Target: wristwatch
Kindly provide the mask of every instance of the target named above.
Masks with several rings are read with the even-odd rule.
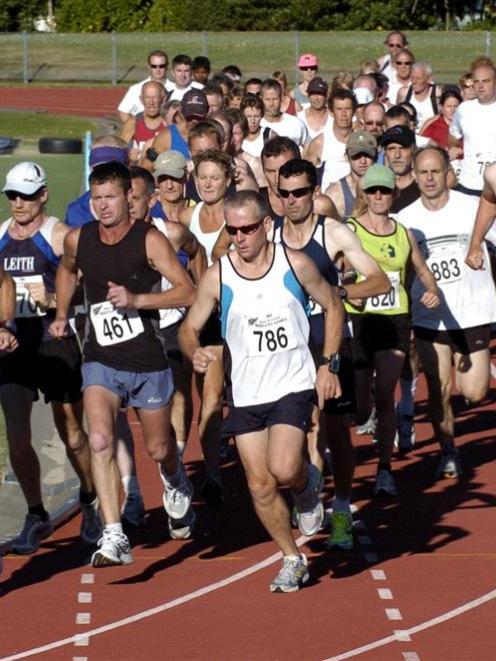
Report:
[[[339,353],[332,353],[329,357],[321,356],[319,364],[320,366],[324,365],[328,365],[329,372],[335,374],[339,374],[340,363],[341,357]]]
[[[348,293],[345,287],[341,286],[340,285],[337,289],[338,294],[342,301],[347,300]]]
[[[157,150],[152,147],[150,147],[145,151],[146,158],[152,162],[155,162],[158,156],[158,154]]]
[[[17,331],[17,326],[15,320],[8,319],[0,322],[0,329],[4,329],[9,331],[10,332],[15,335]]]

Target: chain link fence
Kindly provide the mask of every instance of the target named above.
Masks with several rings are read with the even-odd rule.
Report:
[[[321,75],[327,78],[342,70],[357,71],[360,61],[376,58],[384,52],[382,32],[198,32],[180,33],[161,33],[44,34],[40,33],[0,34],[0,81],[32,83],[97,83],[117,85],[134,83],[146,76],[145,62],[148,52],[155,49],[165,50],[171,58],[178,53],[187,53],[192,57],[203,54],[210,58],[213,72],[228,64],[237,64],[242,70],[245,79],[252,76],[265,77],[277,69],[285,70],[290,81],[297,79],[296,61],[299,53],[312,52],[319,57]],[[487,32],[426,32],[408,32],[409,46],[418,60],[426,60],[432,65],[438,83],[454,82],[467,70],[471,60],[480,55],[496,56],[495,34]]]

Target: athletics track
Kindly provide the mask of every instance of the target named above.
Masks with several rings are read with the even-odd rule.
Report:
[[[156,469],[142,451],[139,426],[131,415],[137,450],[138,469],[148,512],[146,527],[131,536],[136,562],[130,566],[93,570],[88,564],[89,552],[78,539],[79,515],[58,528],[33,557],[6,556],[0,584],[0,658],[86,661],[185,660],[312,660],[357,658],[369,661],[487,661],[496,657],[496,559],[495,496],[496,358],[493,352],[492,392],[481,406],[467,409],[460,397],[455,397],[456,433],[465,471],[461,481],[433,481],[439,453],[426,418],[426,392],[422,376],[417,399],[417,446],[407,457],[396,457],[393,466],[400,496],[393,501],[371,499],[377,455],[368,437],[357,437],[358,461],[354,490],[356,546],[352,552],[332,553],[324,550],[325,535],[299,540],[309,560],[312,579],[300,593],[285,595],[269,594],[268,584],[280,567],[274,547],[254,515],[243,475],[236,461],[222,467],[226,496],[225,509],[211,512],[199,500],[196,504],[198,523],[193,540],[169,541]],[[184,458],[197,492],[202,479],[195,425]]]

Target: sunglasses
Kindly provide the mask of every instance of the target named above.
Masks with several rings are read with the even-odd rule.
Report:
[[[397,66],[398,65],[410,66],[414,63],[411,61],[396,61]]]
[[[150,64],[149,66],[153,69],[163,69],[167,68],[167,65],[165,64]]]
[[[313,191],[313,186],[307,186],[291,190],[289,190],[278,188],[278,193],[281,198],[287,199],[291,195],[296,198],[300,198],[304,196]]]
[[[303,67],[299,67],[301,71],[317,71],[317,66],[301,66]]]
[[[10,201],[14,201],[18,198],[24,201],[33,201],[37,199],[39,191],[32,194],[25,194],[20,192],[14,191],[6,191],[5,194]]]
[[[226,224],[225,228],[229,236],[235,236],[239,230],[243,235],[249,235],[255,233],[260,226],[263,222],[263,219],[255,223],[238,227],[231,226]]]
[[[373,186],[371,187],[370,187],[365,190],[366,194],[371,195],[375,195],[378,191],[383,195],[392,195],[393,191],[390,189],[386,187],[382,186]]]
[[[398,48],[402,48],[404,47],[403,44],[394,43],[390,43],[389,45],[388,43],[388,47],[392,48],[394,47]]]

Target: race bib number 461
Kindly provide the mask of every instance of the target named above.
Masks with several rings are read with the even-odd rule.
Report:
[[[282,352],[293,349],[297,346],[297,340],[294,333],[292,321],[287,310],[282,309],[258,317],[256,314],[245,317],[245,325],[248,344],[249,356],[269,355]]]
[[[90,308],[90,318],[94,329],[97,342],[101,346],[106,346],[113,345],[130,340],[141,334],[144,330],[143,324],[138,312],[135,310],[117,310],[109,301],[93,304]]]

